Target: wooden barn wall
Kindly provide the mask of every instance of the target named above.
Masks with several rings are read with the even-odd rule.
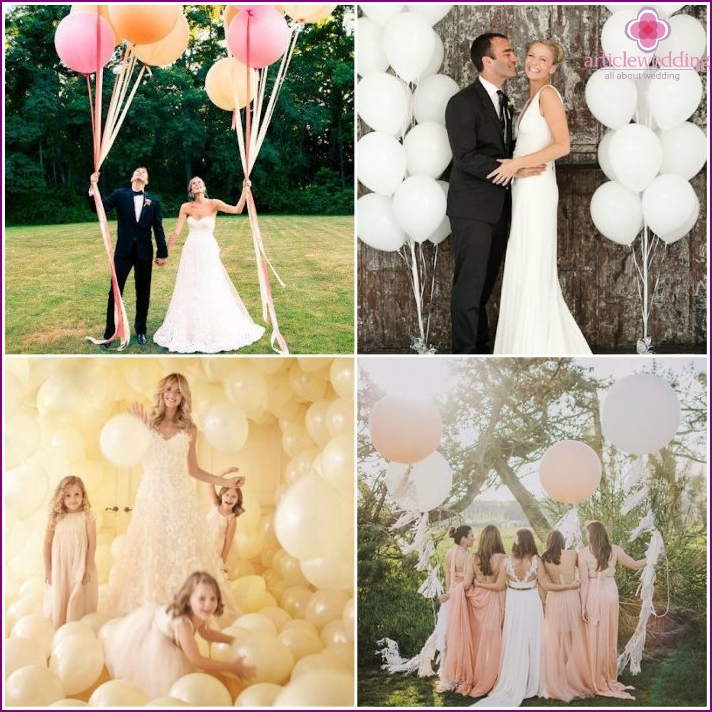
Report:
[[[584,68],[584,58],[600,53],[600,32],[610,12],[603,6],[549,6],[457,5],[436,27],[446,50],[441,72],[454,78],[461,87],[473,80],[468,64],[470,40],[484,31],[500,31],[508,36],[517,51],[521,68],[526,42],[537,37],[551,38],[564,44],[568,55],[554,82],[564,96],[572,137],[572,154],[556,163],[560,195],[558,251],[559,274],[565,299],[595,353],[635,353],[637,339],[643,334],[634,249],[615,244],[598,233],[592,222],[589,207],[592,194],[607,179],[596,163],[597,146],[606,129],[588,111],[583,93],[591,70]],[[660,276],[648,328],[656,351],[670,353],[705,353],[707,336],[707,167],[691,181],[701,203],[700,218],[690,235],[670,246],[661,246],[653,270]],[[406,352],[418,330],[416,308],[409,280],[409,267],[399,254],[375,250],[358,241],[358,353]],[[428,242],[422,246],[422,261],[427,267],[423,313],[429,324],[428,343],[442,353],[450,352],[450,285],[453,266],[449,238],[436,248]],[[507,92],[515,107],[522,107],[527,97],[526,80],[521,76],[507,83]],[[704,96],[692,120],[707,132],[707,75],[702,73]],[[490,324],[496,324],[500,287],[498,283],[489,307]],[[706,6],[688,6],[684,11],[695,16],[706,26]]]

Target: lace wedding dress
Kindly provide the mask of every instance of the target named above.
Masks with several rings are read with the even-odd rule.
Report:
[[[163,323],[153,337],[155,343],[174,352],[185,353],[213,353],[236,350],[260,339],[266,329],[253,322],[219,257],[220,249],[214,236],[215,216],[209,216],[198,219],[189,216],[187,220],[190,231],[183,248],[172,297]]]
[[[151,443],[143,463],[144,469],[135,500],[131,519],[121,554],[112,571],[109,581],[107,600],[108,614],[114,616],[127,614],[148,603],[169,604],[191,572],[206,571],[218,580],[225,605],[235,614],[236,605],[221,569],[195,487],[195,480],[188,474],[187,463],[190,435],[187,431],[180,431],[168,440],[155,430],[150,430]]]
[[[559,196],[554,163],[550,162],[543,173],[537,176],[513,180],[512,188],[512,219],[505,261],[501,300],[494,349],[494,354],[527,355],[579,355],[590,354],[591,350],[568,308],[563,297],[557,271],[557,208]],[[552,139],[547,122],[540,112],[539,98],[541,89],[535,94],[520,120],[514,157],[537,152],[551,143]]]
[[[523,578],[519,579],[514,569],[511,556],[505,559],[507,579],[501,661],[497,682],[489,695],[472,706],[513,708],[519,706],[524,699],[535,696],[547,697],[542,666],[542,636],[543,608],[537,586],[537,571],[541,561],[535,555]]]

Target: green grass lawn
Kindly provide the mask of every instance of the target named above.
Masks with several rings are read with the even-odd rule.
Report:
[[[54,226],[10,227],[5,230],[5,353],[54,354],[98,354],[99,348],[84,340],[86,336],[102,337],[110,273],[97,222]],[[283,289],[270,273],[278,326],[292,354],[354,354],[354,234],[352,217],[266,216],[259,219],[267,255],[286,285]],[[263,321],[252,239],[247,217],[219,216],[216,231],[223,262],[255,323]],[[166,350],[152,343],[151,337],[163,320],[170,300],[183,242],[187,234],[185,229],[167,266],[159,268],[154,265],[148,328],[149,344],[140,348],[134,338],[122,354],[168,354]],[[124,301],[130,325],[134,326],[135,294],[131,273],[124,291]],[[248,354],[270,354],[270,326],[261,340],[239,351]],[[166,235],[174,228],[175,218],[163,220]],[[115,221],[109,221],[111,233],[115,239]]]
[[[523,701],[522,707],[605,707],[612,708],[633,707],[706,707],[707,693],[706,685],[708,668],[705,635],[697,635],[675,648],[646,652],[642,661],[640,675],[634,676],[627,671],[618,677],[621,682],[634,686],[635,700],[623,700],[600,697],[574,700],[570,703],[550,699],[532,698]],[[420,677],[400,673],[390,674],[374,667],[358,671],[358,706],[367,707],[468,707],[476,700],[454,693],[435,693],[436,677]]]

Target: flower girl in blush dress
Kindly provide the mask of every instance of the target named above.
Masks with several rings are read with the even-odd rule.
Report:
[[[220,248],[214,236],[215,222],[218,211],[235,214],[242,212],[243,204],[231,206],[220,200],[208,198],[203,180],[195,176],[190,182],[188,189],[191,199],[181,206],[177,224],[168,241],[169,253],[187,220],[189,231],[181,256],[172,297],[163,323],[153,337],[155,343],[173,352],[188,353],[214,353],[237,350],[260,339],[265,330],[251,319],[220,258]]]

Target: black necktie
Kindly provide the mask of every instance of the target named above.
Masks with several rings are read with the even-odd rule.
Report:
[[[507,124],[508,118],[507,114],[508,98],[502,90],[498,90],[497,93],[500,104],[500,126],[505,146],[507,143]]]

